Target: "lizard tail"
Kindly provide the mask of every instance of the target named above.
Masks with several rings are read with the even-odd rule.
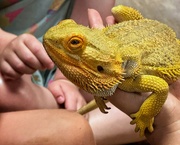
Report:
[[[83,115],[99,107],[97,105],[95,99],[94,99],[87,104],[78,110],[76,111],[80,114]]]

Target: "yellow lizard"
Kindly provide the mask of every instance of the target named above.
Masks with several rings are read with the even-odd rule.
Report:
[[[62,21],[56,26],[49,29],[44,36],[43,43],[48,54],[66,77],[75,84],[86,91],[92,93],[98,106],[102,112],[107,113],[104,109],[109,109],[104,102],[104,98],[113,94],[117,87],[128,92],[150,92],[149,96],[141,106],[138,112],[130,115],[132,119],[131,124],[136,124],[135,132],[140,131],[140,135],[143,136],[146,128],[151,132],[153,131],[153,126],[154,118],[160,111],[167,97],[168,89],[168,84],[177,80],[180,75],[180,43],[172,29],[168,27],[168,26],[157,21],[144,18],[138,11],[132,8],[120,5],[112,9],[112,13],[116,19],[120,23],[105,27],[104,29],[89,28],[81,25],[76,24],[73,20],[66,20]],[[91,102],[92,106],[86,105],[85,109],[80,109],[79,111],[82,115],[94,106],[94,102]]]

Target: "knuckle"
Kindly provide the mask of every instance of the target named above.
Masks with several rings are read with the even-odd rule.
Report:
[[[34,61],[34,56],[30,55],[27,55],[24,59],[25,62],[30,63]]]
[[[21,75],[17,73],[9,68],[4,68],[1,72],[2,76],[5,78],[17,78]]]
[[[34,38],[34,36],[30,34],[25,33],[23,34],[22,34],[18,37],[24,40],[28,40]]]
[[[10,68],[5,66],[7,65],[5,63],[7,62],[3,61],[0,63],[0,69],[1,73],[5,74],[9,72],[10,72]]]
[[[21,70],[21,71],[25,69],[25,65],[21,62],[18,62],[18,64],[17,62],[15,66],[17,70]]]
[[[8,48],[13,50],[19,47],[19,44],[15,38],[12,42],[11,40],[11,42],[8,46]]]
[[[32,53],[36,55],[40,54],[44,55],[43,52],[43,48],[42,44],[38,41],[35,42],[34,40],[34,43],[29,44],[31,45],[31,49]]]
[[[34,49],[32,51],[35,55],[43,52],[40,51],[42,50],[41,47],[37,46],[36,44],[32,44],[32,48]]]
[[[8,46],[11,47],[13,49],[17,49],[22,46],[23,43],[27,41],[28,43],[28,41],[32,41],[34,38],[35,37],[30,34],[22,34],[20,35],[11,41],[10,45]]]
[[[41,50],[40,46],[43,45],[35,38],[36,37],[30,34],[24,34],[20,35],[20,38],[27,42],[28,46],[29,44],[33,52],[36,52],[37,50],[37,52]]]

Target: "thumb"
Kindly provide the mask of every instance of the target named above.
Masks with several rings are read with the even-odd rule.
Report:
[[[89,22],[89,26],[93,28],[104,28],[103,21],[98,11],[97,11],[93,9],[88,9],[88,16]]]
[[[57,81],[59,80],[52,82],[48,85],[48,88],[53,95],[58,104],[63,104],[65,101],[65,96],[62,88],[60,83]]]

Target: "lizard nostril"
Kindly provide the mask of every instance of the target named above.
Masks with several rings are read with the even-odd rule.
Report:
[[[98,65],[97,68],[98,71],[100,72],[104,71],[104,68],[102,66]]]

